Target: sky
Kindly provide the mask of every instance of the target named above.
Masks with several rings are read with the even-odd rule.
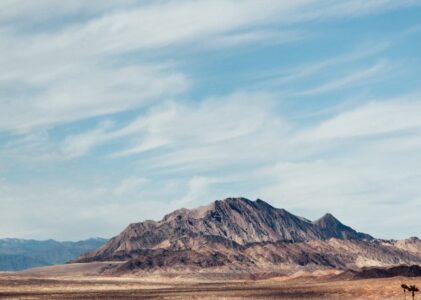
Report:
[[[78,0],[1,0],[0,5],[0,182],[0,238],[11,237],[37,239],[79,240],[91,237],[112,237],[131,223],[151,219],[157,220],[178,207],[192,208],[232,196],[259,199],[314,221],[328,211],[346,224],[380,238],[401,239],[421,234],[421,1],[357,0],[344,1],[320,0],[271,1],[265,0],[138,1]]]

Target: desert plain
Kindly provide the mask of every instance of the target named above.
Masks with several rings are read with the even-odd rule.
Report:
[[[34,271],[17,273],[0,273],[0,299],[181,299],[306,299],[404,299],[404,293],[400,287],[402,283],[421,285],[421,278],[410,278],[400,277],[377,279],[354,280],[341,278],[336,271],[323,271],[310,273],[301,272],[291,275],[276,275],[270,274],[246,277],[230,274],[189,274],[165,276],[153,273],[146,275],[99,276],[79,273],[66,267],[55,266],[54,268],[39,269]],[[409,293],[405,296],[410,299]]]

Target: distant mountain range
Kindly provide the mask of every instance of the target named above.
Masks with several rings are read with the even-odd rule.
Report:
[[[42,241],[6,238],[7,239],[0,239],[0,271],[16,271],[34,267],[44,266],[65,263],[76,258],[83,253],[91,251],[101,246],[107,242],[107,239],[96,238],[75,242],[66,241],[62,242],[51,240]]]
[[[421,264],[421,240],[414,238],[400,241],[375,239],[368,234],[359,232],[343,224],[329,213],[313,222],[304,218],[296,216],[283,209],[275,208],[260,199],[253,201],[243,198],[227,198],[193,210],[183,209],[177,210],[167,215],[160,221],[147,221],[130,225],[120,234],[95,251],[83,255],[73,261],[84,263],[106,261],[117,261],[121,263],[111,264],[101,272],[110,273],[145,272],[157,270],[167,272],[203,271],[212,272],[247,272],[251,273],[266,272],[291,272],[304,269],[309,270],[314,269],[333,268],[345,270],[357,270],[363,267],[375,266],[382,267],[398,265]]]
[[[373,267],[363,268],[359,271],[349,270],[335,277],[338,279],[358,279],[381,278],[387,278],[399,276],[408,277],[421,277],[421,266],[415,265],[398,265],[400,266],[385,267],[387,268]]]

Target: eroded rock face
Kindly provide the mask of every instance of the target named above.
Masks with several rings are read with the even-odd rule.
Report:
[[[406,242],[376,240],[368,234],[360,233],[345,225],[329,214],[313,222],[301,217],[296,216],[283,209],[278,209],[259,199],[254,202],[244,198],[227,198],[193,210],[183,209],[177,210],[167,215],[159,222],[147,221],[130,225],[121,233],[96,251],[80,257],[77,261],[82,262],[118,260],[126,261],[116,272],[132,271],[136,270],[210,268],[224,266],[232,270],[276,270],[280,268],[307,267],[321,267],[347,269],[375,265],[391,265],[403,263],[421,263],[421,242],[416,239]]]

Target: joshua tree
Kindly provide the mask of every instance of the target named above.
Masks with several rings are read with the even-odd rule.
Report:
[[[408,287],[408,291],[412,293],[412,299],[415,299],[415,293],[419,291],[419,290],[415,285],[411,285]]]
[[[408,285],[404,284],[402,284],[401,287],[403,289],[404,293],[404,299],[406,299],[406,292],[409,288]]]

